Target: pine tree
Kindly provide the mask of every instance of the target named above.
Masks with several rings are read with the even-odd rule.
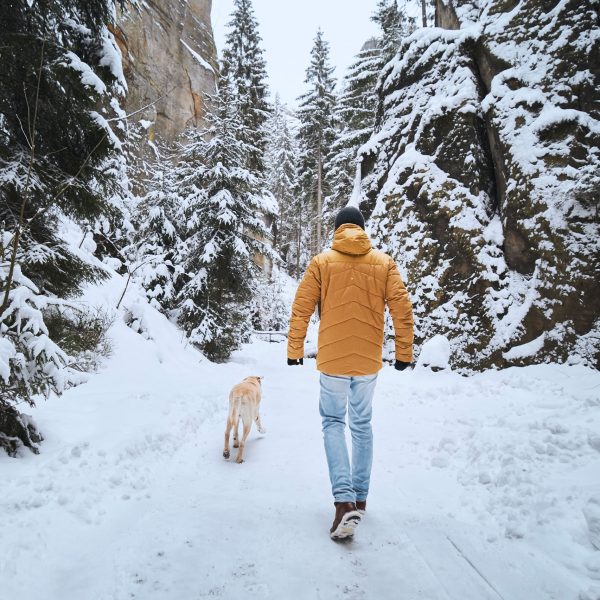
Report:
[[[382,52],[382,58],[381,69],[390,60],[394,57],[403,37],[413,32],[416,26],[415,19],[407,14],[406,5],[399,9],[397,0],[379,0],[376,9],[372,17],[372,21],[379,25],[381,32],[380,41],[380,45]]]
[[[222,77],[229,80],[232,97],[238,107],[241,124],[246,137],[242,140],[247,146],[247,166],[252,173],[263,173],[265,168],[264,163],[264,154],[266,146],[266,135],[264,127],[270,112],[267,83],[266,64],[260,44],[261,38],[258,32],[258,23],[255,17],[251,0],[234,0],[234,10],[229,24],[230,30],[226,37],[226,41],[222,63]]]
[[[301,211],[309,214],[312,237],[311,249],[313,253],[320,252],[322,245],[322,222],[323,198],[330,190],[329,173],[324,169],[337,133],[335,111],[336,104],[334,70],[329,61],[329,46],[323,37],[323,33],[319,29],[311,53],[311,61],[306,73],[306,82],[309,87],[308,91],[300,97],[298,115],[300,120],[299,141],[300,146],[301,198]]]
[[[185,149],[183,188],[186,192],[187,238],[188,251],[184,265],[188,279],[178,296],[179,322],[190,338],[211,360],[224,361],[248,335],[251,325],[250,305],[259,268],[256,263],[263,256],[274,257],[267,242],[269,235],[263,215],[273,211],[274,199],[262,185],[262,180],[254,175],[246,166],[251,149],[245,141],[248,135],[227,79],[222,78],[213,111],[208,117],[211,125],[207,136],[201,132],[192,132],[192,138]]]
[[[94,229],[98,222],[119,220],[124,190],[124,162],[121,152],[121,143],[109,118],[116,119],[119,111],[117,98],[124,89],[119,53],[107,26],[114,11],[114,2],[110,0],[72,0],[66,4],[57,0],[48,0],[42,3],[8,1],[0,4],[0,63],[2,67],[2,93],[0,97],[0,322],[0,446],[15,453],[15,444],[25,444],[35,449],[35,434],[13,405],[22,401],[33,404],[36,394],[59,393],[80,379],[68,365],[72,360],[55,342],[47,325],[49,309],[69,311],[68,306],[61,298],[78,294],[83,283],[100,279],[104,272],[82,260],[58,235],[59,223],[66,217],[74,220],[86,230]],[[19,432],[12,435],[1,435],[8,430]],[[68,326],[69,318],[61,319]],[[58,332],[64,338],[66,330]]]
[[[290,270],[295,263],[297,228],[296,201],[296,191],[298,172],[298,147],[296,139],[291,130],[291,119],[286,106],[281,104],[279,96],[276,96],[272,114],[266,126],[268,137],[268,144],[266,154],[266,177],[268,187],[278,203],[279,210],[274,229],[274,247]]]
[[[185,226],[178,186],[178,168],[174,164],[174,158],[166,149],[160,152],[154,165],[151,179],[148,183],[148,192],[137,205],[134,218],[135,230],[133,236],[133,243],[127,253],[131,256],[130,268],[135,271],[136,279],[144,289],[152,305],[165,313],[174,307],[180,279],[182,275],[182,263],[186,248],[183,239]]]
[[[332,156],[328,166],[332,183],[331,195],[327,199],[325,210],[325,222],[330,222],[339,208],[349,200],[353,188],[357,163],[358,149],[370,139],[375,123],[377,104],[376,84],[381,70],[381,48],[379,40],[373,39],[365,43],[344,78],[336,112],[336,119],[340,127],[335,141],[332,147]]]
[[[332,148],[332,155],[328,168],[332,182],[332,194],[327,198],[325,210],[325,219],[329,224],[333,219],[335,214],[350,198],[354,185],[357,166],[357,158],[360,147],[369,140],[374,128],[378,101],[377,86],[379,75],[386,63],[395,56],[402,38],[411,33],[415,27],[414,18],[407,16],[406,8],[399,8],[396,0],[379,0],[376,10],[371,19],[379,25],[381,31],[379,36],[366,42],[346,74],[342,83],[342,89],[336,112],[336,118],[339,125],[337,136]]]

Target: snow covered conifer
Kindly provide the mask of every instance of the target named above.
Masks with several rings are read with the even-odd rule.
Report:
[[[336,109],[336,116],[340,129],[332,148],[332,157],[327,165],[332,183],[332,190],[327,202],[326,213],[329,218],[349,199],[352,191],[356,172],[358,150],[371,136],[375,123],[377,103],[376,85],[382,66],[381,62],[382,50],[379,40],[372,39],[366,42],[346,74],[342,83],[342,89]]]
[[[132,246],[130,250],[133,260],[132,268],[136,270],[136,279],[142,285],[152,305],[159,310],[167,311],[174,307],[177,291],[177,284],[182,274],[182,263],[185,250],[182,235],[185,235],[182,208],[182,200],[178,191],[177,169],[173,164],[172,157],[162,152],[153,168],[153,174],[148,186],[149,191],[139,203],[134,217],[135,229]]]
[[[291,130],[291,119],[286,106],[281,104],[278,94],[276,96],[272,114],[267,124],[268,142],[266,157],[266,175],[268,187],[278,203],[279,212],[274,229],[274,246],[284,261],[289,267],[295,263],[295,254],[298,220],[296,201],[296,191],[298,172],[298,146],[297,141]]]
[[[234,8],[229,26],[231,31],[227,34],[222,64],[222,76],[230,80],[232,98],[237,105],[244,136],[242,140],[246,145],[247,165],[250,171],[264,173],[264,155],[267,141],[264,127],[270,112],[268,97],[266,66],[262,48],[260,46],[261,38],[258,32],[258,23],[254,14],[251,0],[234,0]]]
[[[378,100],[376,88],[380,74],[386,63],[394,57],[403,38],[411,33],[415,27],[415,18],[407,16],[406,7],[399,8],[396,0],[379,0],[376,10],[371,19],[379,25],[381,31],[379,37],[367,40],[343,79],[341,92],[336,111],[336,118],[339,125],[337,136],[332,148],[332,156],[327,166],[332,183],[331,195],[326,199],[325,218],[329,222],[337,211],[350,197],[354,185],[359,148],[368,141],[374,130]]]
[[[300,164],[302,201],[309,215],[311,234],[311,248],[313,253],[320,252],[322,244],[322,222],[323,198],[330,190],[329,174],[325,167],[331,148],[336,136],[336,122],[335,109],[336,105],[334,69],[330,64],[329,45],[324,39],[322,31],[318,30],[311,53],[311,60],[306,72],[307,92],[300,96],[298,114],[300,121],[299,139],[300,147]]]
[[[416,26],[415,18],[407,14],[406,6],[399,8],[397,0],[379,0],[376,9],[372,17],[372,21],[379,25],[381,31],[380,44],[382,51],[382,58],[381,69],[390,60],[394,57],[400,45],[402,38],[413,32]]]
[[[53,340],[48,325],[48,310],[65,305],[58,299],[77,294],[84,282],[102,279],[104,272],[86,262],[61,239],[58,228],[68,219],[76,221],[88,232],[101,220],[114,221],[120,217],[122,195],[126,186],[121,143],[109,121],[119,114],[118,97],[125,89],[119,52],[107,26],[112,18],[115,6],[113,0],[69,1],[49,0],[43,3],[12,2],[0,4],[0,62],[2,69],[0,104],[0,219],[2,238],[0,246],[0,342],[2,346],[0,381],[0,436],[12,438],[3,447],[13,454],[20,443],[35,448],[30,426],[24,427],[27,418],[13,407],[22,400],[32,404],[36,394],[62,391],[77,380],[69,374],[67,354]]]
[[[262,256],[273,257],[272,250],[266,242],[269,236],[264,217],[265,213],[273,212],[274,198],[263,185],[263,180],[247,169],[249,148],[237,103],[233,98],[228,80],[222,76],[212,112],[209,116],[210,128],[207,135],[199,131],[191,132],[190,142],[186,147],[184,158],[185,165],[183,185],[186,195],[187,239],[188,248],[184,268],[188,279],[178,296],[179,322],[190,338],[211,360],[224,361],[246,337],[251,326],[250,304],[255,280],[259,269],[256,263]]]

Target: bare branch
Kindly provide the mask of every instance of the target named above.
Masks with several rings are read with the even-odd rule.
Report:
[[[126,120],[139,113],[156,104],[161,100],[166,97],[174,91],[179,86],[175,86],[156,99],[148,104],[138,109],[131,113],[121,117],[114,117],[106,120],[108,122]]]

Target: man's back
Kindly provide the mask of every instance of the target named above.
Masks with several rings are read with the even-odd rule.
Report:
[[[319,371],[332,375],[356,376],[373,374],[381,370],[384,333],[384,309],[387,302],[393,318],[396,337],[396,359],[406,362],[412,361],[412,338],[413,324],[411,303],[394,261],[386,254],[372,248],[370,240],[362,228],[353,224],[345,224],[336,230],[332,249],[313,258],[297,292],[293,307],[288,346],[288,358],[302,358],[307,325],[316,303],[320,304],[320,321],[317,366]]]

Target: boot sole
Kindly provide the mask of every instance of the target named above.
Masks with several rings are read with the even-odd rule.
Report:
[[[343,516],[336,529],[332,532],[330,534],[331,539],[337,540],[346,539],[353,536],[356,528],[359,524],[361,520],[361,514],[357,511],[350,511]]]

